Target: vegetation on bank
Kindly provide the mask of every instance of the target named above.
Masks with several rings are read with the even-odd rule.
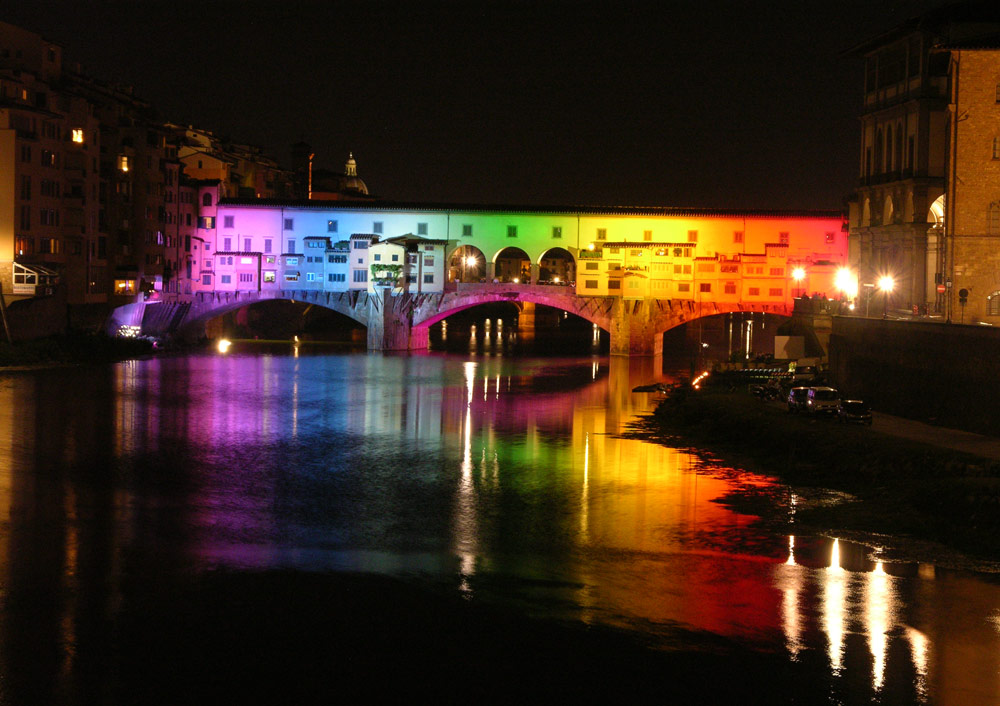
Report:
[[[678,388],[653,413],[638,424],[635,433],[643,438],[677,445],[678,440],[691,442],[736,465],[776,477],[806,498],[817,494],[808,489],[828,489],[850,494],[840,503],[804,503],[795,509],[796,526],[857,535],[887,535],[905,541],[932,541],[984,559],[1000,559],[1000,462],[879,433],[866,426],[842,425],[833,420],[788,413],[784,405],[767,403],[723,383],[695,391],[689,387]],[[787,499],[768,498],[766,503],[747,497],[727,499],[774,525],[788,524],[790,514]]]
[[[150,354],[153,350],[153,344],[150,340],[133,338],[113,338],[103,334],[73,333],[65,335],[12,343],[0,342],[0,367],[27,366],[60,363],[94,363],[111,362]]]

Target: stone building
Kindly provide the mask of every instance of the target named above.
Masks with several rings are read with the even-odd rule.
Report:
[[[989,296],[999,288],[1000,260],[989,237],[988,217],[990,204],[1000,200],[1000,184],[997,180],[1000,152],[1000,7],[995,3],[955,2],[916,18],[855,48],[864,58],[864,94],[860,124],[859,181],[850,212],[850,259],[861,284],[862,297],[871,296],[880,277],[891,276],[895,282],[891,306],[970,321],[987,315]],[[959,309],[958,291],[968,289],[966,308]],[[996,317],[1000,322],[1000,297]]]

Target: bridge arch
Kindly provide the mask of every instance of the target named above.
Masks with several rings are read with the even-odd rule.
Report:
[[[448,282],[478,282],[486,277],[489,261],[483,251],[474,245],[461,244],[448,256]]]
[[[511,282],[528,283],[532,281],[532,271],[530,255],[521,248],[516,246],[506,246],[497,251],[493,256],[494,272],[494,277],[504,283]]]
[[[539,280],[563,285],[576,281],[576,260],[570,251],[560,246],[556,246],[543,251],[538,258],[537,264],[539,268]]]

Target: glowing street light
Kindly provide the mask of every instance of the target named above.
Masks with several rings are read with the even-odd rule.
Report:
[[[857,296],[859,290],[857,278],[849,268],[844,267],[837,270],[835,274],[834,285],[836,289],[840,291],[845,298],[852,300]]]
[[[791,276],[795,284],[795,289],[799,291],[799,295],[802,296],[806,293],[803,288],[802,282],[806,279],[806,272],[804,268],[800,266],[792,268]]]
[[[878,283],[878,289],[883,292],[884,302],[883,319],[887,318],[887,305],[889,296],[894,288],[894,279],[888,275],[884,275],[879,278]]]

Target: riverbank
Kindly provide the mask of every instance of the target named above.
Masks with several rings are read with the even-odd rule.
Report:
[[[723,500],[731,506],[761,516],[761,521],[780,533],[825,533],[848,537],[883,549],[885,557],[928,560],[972,568],[984,568],[975,561],[1000,562],[1000,462],[922,442],[881,433],[865,426],[841,425],[832,420],[789,414],[783,405],[765,403],[746,393],[724,391],[711,386],[699,391],[683,388],[663,401],[654,414],[636,424],[633,436],[672,445],[687,443],[706,448],[728,463],[778,478],[780,485],[772,489],[749,488]]]
[[[101,334],[81,334],[55,336],[13,343],[0,343],[0,368],[75,363],[105,363],[148,355],[153,351],[153,344],[150,340],[131,338],[114,338]]]

